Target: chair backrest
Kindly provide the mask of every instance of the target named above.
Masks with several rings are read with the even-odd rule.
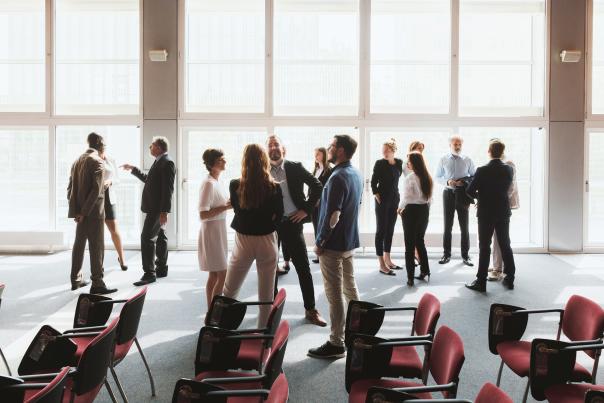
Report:
[[[447,326],[441,326],[436,333],[433,341],[429,363],[430,372],[437,384],[446,384],[452,382],[458,383],[460,371],[465,360],[464,347],[461,337],[457,333]],[[445,397],[455,397],[456,393],[444,392]]]
[[[604,310],[595,302],[587,298],[573,294],[565,306],[562,323],[562,331],[571,341],[590,340],[598,339],[602,337],[604,330]],[[590,357],[595,358],[595,353],[593,350],[585,351]]]
[[[266,329],[267,328],[265,333],[272,335],[276,332],[280,324],[285,302],[286,298],[286,292],[284,288],[281,288],[275,297],[271,307],[267,321]]]
[[[479,392],[476,398],[474,403],[513,403],[513,401],[508,395],[495,385],[491,383],[485,383]]]
[[[58,403],[62,402],[64,390],[68,378],[67,377],[71,367],[64,367],[47,386],[25,400],[24,403]]]
[[[531,344],[529,377],[531,394],[537,401],[542,401],[546,399],[545,390],[552,385],[566,384],[571,378],[576,362],[576,351],[570,350],[565,350],[570,344],[563,341],[536,338],[532,340]]]
[[[285,320],[280,323],[273,340],[272,347],[268,355],[266,363],[263,372],[266,376],[263,387],[270,389],[272,385],[282,371],[282,365],[289,335],[290,329],[288,322]]]
[[[274,382],[270,390],[269,395],[264,403],[287,403],[289,396],[289,389],[288,382],[286,378],[284,373],[280,373],[277,378]]]
[[[103,295],[91,294],[80,294],[75,308],[73,327],[76,328],[85,327],[104,326],[109,319],[114,305],[110,303],[101,303],[105,301],[111,301],[111,298]]]
[[[96,336],[84,350],[79,360],[74,378],[73,392],[77,395],[81,395],[101,386],[105,380],[108,367],[112,361],[115,338],[119,318],[115,318],[103,331],[103,332]]]
[[[119,345],[132,341],[136,336],[139,324],[147,291],[147,287],[144,287],[142,290],[128,300],[122,307],[119,317],[119,323],[116,332],[116,344]]]
[[[604,391],[598,390],[589,390],[586,394],[584,403],[600,403],[604,402]]]
[[[417,335],[426,335],[430,334],[433,335],[440,315],[440,310],[441,304],[437,297],[429,293],[425,293],[419,301],[415,315],[414,322],[414,333]]]

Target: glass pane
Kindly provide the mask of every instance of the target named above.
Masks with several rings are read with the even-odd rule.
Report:
[[[43,112],[45,107],[45,0],[0,0],[0,112]]]
[[[480,116],[543,116],[545,87],[545,0],[507,0],[493,5],[489,0],[460,0],[460,26],[459,115]]]
[[[604,0],[594,0],[593,7],[593,30],[592,53],[592,114],[604,114]]]
[[[186,112],[228,112],[251,113],[264,111],[264,87],[265,19],[264,0],[188,0],[186,6],[186,58],[185,67],[186,75],[185,94]]]
[[[46,128],[0,128],[0,146],[4,154],[2,166],[0,170],[0,185],[3,194],[0,198],[0,211],[4,212],[0,221],[0,231],[50,230],[49,210],[48,206],[49,200],[49,136]]]
[[[358,65],[359,31],[358,0],[338,0],[301,2],[296,0],[276,0],[274,7],[274,111],[275,115],[356,115],[358,111],[359,70]]]
[[[604,133],[600,132],[593,132],[589,134],[589,161],[588,172],[589,176],[588,211],[588,237],[587,242],[590,244],[604,244],[604,203],[602,202],[604,199]]]
[[[139,0],[117,0],[109,2],[102,0],[81,1],[77,0],[56,0],[56,34],[55,89],[56,113],[62,115],[139,115],[139,55],[140,51],[139,34]]]
[[[118,166],[127,163],[141,167],[141,151],[140,133],[138,127],[124,126],[59,126],[56,131],[56,224],[57,230],[64,231],[69,244],[75,235],[75,227],[72,219],[67,218],[68,210],[68,204],[66,193],[71,167],[73,163],[87,148],[86,138],[89,133],[93,131],[103,136],[107,145],[106,153],[108,157],[113,158]],[[118,182],[115,186],[117,201],[116,218],[123,242],[127,244],[139,245],[141,224],[140,199],[143,184],[137,178],[123,170],[118,170]],[[111,245],[109,231],[105,230],[106,245]]]
[[[373,0],[371,6],[371,113],[449,113],[450,41],[450,2],[446,0]]]

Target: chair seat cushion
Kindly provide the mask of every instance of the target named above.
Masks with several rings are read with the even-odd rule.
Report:
[[[116,344],[115,348],[114,349],[114,356],[113,358],[114,362],[118,362],[124,359],[127,354],[129,351],[134,341],[134,339],[119,345]]]
[[[364,379],[356,381],[352,384],[349,396],[349,403],[365,403],[368,390],[372,387],[394,388],[415,387],[423,387],[423,384],[398,380],[388,379]],[[420,399],[432,399],[431,393],[414,393],[412,394]]]
[[[239,351],[236,359],[237,367],[243,369],[259,369],[268,355],[265,351],[264,340],[258,339],[254,339],[250,340],[242,340]]]
[[[422,378],[422,371],[423,367],[422,362],[414,346],[397,346],[393,348],[391,359],[389,365],[389,373],[393,375],[408,378]]]
[[[531,342],[523,341],[508,341],[497,344],[497,350],[504,363],[516,374],[521,377],[528,377],[530,369],[530,362]],[[591,373],[584,367],[577,363],[576,362],[572,376],[572,381],[582,382],[591,380]]]
[[[230,378],[247,377],[256,376],[259,374],[256,372],[232,371],[203,371],[195,376],[195,380],[200,381],[211,378]],[[255,381],[251,382],[231,383],[218,383],[215,385],[225,389],[232,390],[255,389],[263,389],[261,382]]]
[[[585,394],[590,390],[595,390],[604,391],[604,385],[597,385],[582,383],[584,384],[563,384],[551,386],[545,390],[546,399],[551,403],[583,403],[585,399]]]
[[[85,349],[95,337],[93,336],[89,336],[91,337],[80,337],[72,338],[71,340],[76,343],[77,347],[77,349],[75,355],[76,360],[74,364],[75,366],[79,360],[82,354]]]

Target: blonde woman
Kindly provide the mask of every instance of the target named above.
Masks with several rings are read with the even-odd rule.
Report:
[[[223,293],[227,297],[236,298],[252,264],[255,260],[258,276],[258,300],[263,301],[272,301],[276,267],[278,256],[276,228],[283,215],[283,199],[280,186],[271,178],[269,160],[266,150],[259,144],[250,144],[245,147],[243,155],[241,178],[232,180],[229,187],[231,203],[235,214],[231,226],[236,232],[234,246],[228,266]],[[270,305],[259,306],[258,328],[264,327],[268,318]]]

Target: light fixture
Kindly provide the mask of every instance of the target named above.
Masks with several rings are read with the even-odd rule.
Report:
[[[159,49],[155,50],[150,50],[149,53],[149,57],[151,61],[156,62],[163,62],[167,61],[168,52],[164,49]]]
[[[562,50],[560,54],[560,58],[561,62],[566,63],[576,63],[580,61],[582,52],[579,50]]]

